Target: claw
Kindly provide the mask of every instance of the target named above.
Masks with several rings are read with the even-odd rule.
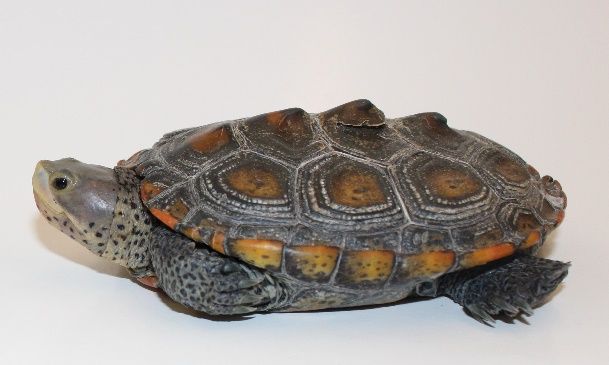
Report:
[[[495,298],[491,299],[491,303],[495,306],[500,310],[501,310],[508,315],[512,317],[516,316],[519,312],[521,310],[515,306],[514,306],[508,302],[503,298],[499,297],[493,297]]]
[[[228,301],[233,305],[240,306],[257,305],[268,302],[270,300],[264,295],[249,293],[241,293],[243,294],[230,295],[231,299]],[[215,302],[218,304],[227,305],[227,302],[219,300]]]
[[[253,278],[243,279],[238,282],[238,287],[244,289],[252,287],[259,284],[263,281],[264,281],[264,277],[262,275],[261,277]]]
[[[258,308],[249,306],[232,306],[232,312],[236,314],[245,314],[255,312],[259,310]]]
[[[471,313],[473,318],[486,325],[493,326],[494,322],[495,324],[495,319],[491,316],[482,308],[478,305],[477,304],[474,304],[467,306],[467,310]]]
[[[520,311],[530,317],[531,316],[533,315],[533,308],[523,299],[517,299],[519,300],[515,300],[514,303],[519,309],[520,307]]]
[[[237,271],[239,267],[236,265],[230,262],[228,262],[223,265],[220,270],[220,273],[224,275],[228,275],[229,274]]]

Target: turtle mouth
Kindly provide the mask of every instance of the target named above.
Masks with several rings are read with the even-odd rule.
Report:
[[[46,166],[49,161],[40,161],[36,166],[32,179],[32,184],[35,202],[39,210],[42,211],[41,206],[43,206],[46,210],[51,212],[55,215],[64,215],[63,211],[53,197],[49,183],[49,171]]]
[[[67,222],[68,218],[66,214],[62,211],[58,211],[52,206],[47,203],[47,200],[42,197],[38,192],[34,190],[34,199],[37,207],[40,213],[51,223],[55,225],[59,226],[60,222]]]

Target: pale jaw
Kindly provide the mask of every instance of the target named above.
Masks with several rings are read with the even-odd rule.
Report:
[[[68,158],[55,161],[40,161],[36,166],[32,179],[34,197],[39,210],[51,224],[73,239],[79,242],[91,251],[97,254],[103,253],[107,243],[117,197],[118,186],[113,170],[105,167],[82,163],[74,159]]]

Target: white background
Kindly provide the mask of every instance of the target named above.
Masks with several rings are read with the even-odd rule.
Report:
[[[574,364],[609,363],[609,145],[609,1],[436,1],[265,2],[139,1],[0,1],[0,6],[1,237],[0,266],[0,363],[75,364],[161,363],[166,364],[447,364]],[[30,179],[36,160],[71,156],[84,161],[113,166],[116,161],[153,144],[162,134],[175,129],[298,106],[315,113],[357,98],[370,98],[389,118],[431,110],[443,113],[454,128],[477,131],[513,149],[544,174],[550,174],[561,182],[570,200],[566,219],[542,252],[549,257],[574,262],[569,276],[554,298],[524,323],[499,323],[492,329],[467,317],[457,305],[444,298],[373,309],[318,313],[256,315],[247,321],[219,322],[195,315],[129,280],[123,270],[94,256],[52,228],[37,214],[31,193]]]

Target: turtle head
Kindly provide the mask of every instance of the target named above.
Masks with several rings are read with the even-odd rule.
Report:
[[[103,254],[108,241],[119,189],[114,170],[106,167],[83,163],[71,158],[54,161],[41,161],[37,164],[32,180],[35,200],[39,210],[51,224],[59,229],[65,234],[78,241],[91,251],[99,255]]]

